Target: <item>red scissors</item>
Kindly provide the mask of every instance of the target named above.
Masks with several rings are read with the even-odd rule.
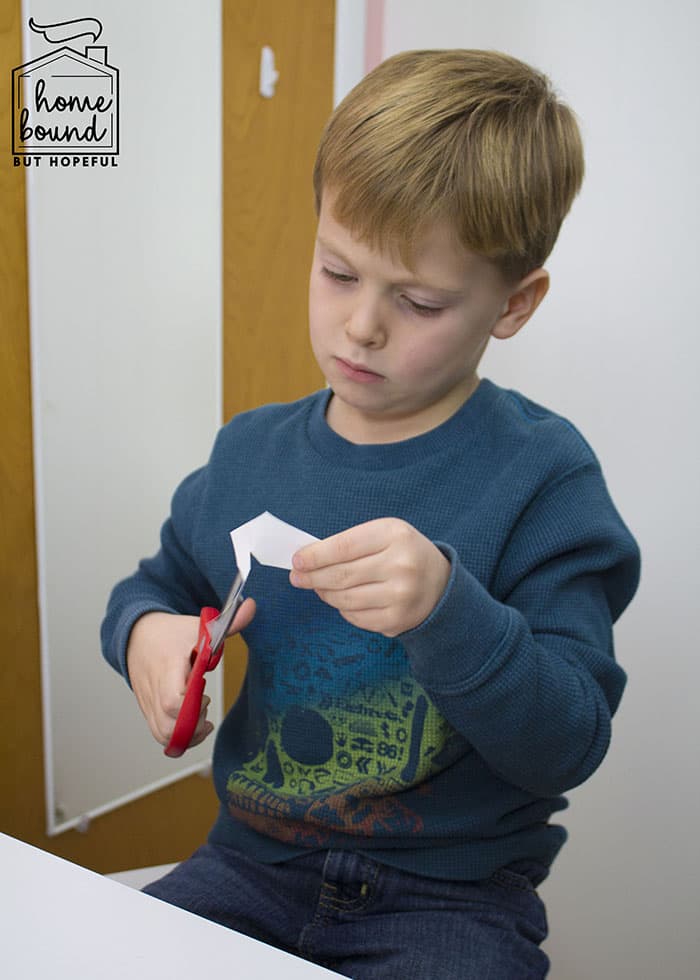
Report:
[[[221,611],[211,607],[202,608],[200,615],[198,640],[190,655],[191,671],[188,678],[183,702],[180,708],[173,733],[164,751],[167,757],[180,757],[189,746],[199,718],[205,685],[204,674],[217,666],[223,652],[223,644],[236,612],[243,600],[242,591],[244,582],[240,572],[237,572],[228,596]]]

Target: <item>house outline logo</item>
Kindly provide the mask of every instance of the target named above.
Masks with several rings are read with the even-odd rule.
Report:
[[[102,32],[102,23],[94,18],[84,18],[47,25],[38,25],[31,17],[28,22],[31,30],[42,35],[50,44],[62,46],[13,69],[12,108],[13,151],[16,166],[21,162],[18,158],[48,156],[65,158],[107,156],[116,157],[119,152],[119,70],[107,62],[108,49],[96,43]],[[83,53],[63,43],[79,37],[92,37],[92,44],[86,44]],[[86,159],[76,161],[86,164]]]

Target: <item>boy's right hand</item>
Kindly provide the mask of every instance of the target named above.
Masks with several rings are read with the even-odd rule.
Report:
[[[139,618],[132,629],[127,649],[127,667],[132,688],[142,712],[155,739],[162,745],[167,745],[172,735],[185,690],[191,667],[190,656],[198,637],[199,617],[179,615],[162,612],[151,612]],[[202,708],[190,747],[198,746],[213,730],[214,726],[206,718],[210,698],[205,695],[202,700]],[[255,602],[247,598],[237,612],[229,632],[229,636],[245,628],[252,619],[255,612]]]

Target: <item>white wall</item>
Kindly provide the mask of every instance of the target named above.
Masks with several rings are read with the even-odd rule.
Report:
[[[365,49],[366,15],[365,3],[357,0],[335,0],[334,72],[334,83],[333,104],[337,105],[352,87],[360,81],[365,72]]]
[[[549,906],[553,980],[647,980],[696,978],[700,967],[700,901],[697,694],[700,677],[694,610],[697,604],[699,547],[698,314],[695,301],[700,153],[698,119],[700,6],[683,0],[590,0],[585,5],[553,0],[466,2],[453,0],[385,0],[384,56],[410,48],[465,47],[501,49],[546,70],[580,117],[587,151],[587,178],[549,264],[553,288],[535,319],[512,341],[491,344],[481,372],[570,417],[590,440],[602,461],[614,499],[642,546],[644,564],[641,591],[617,628],[617,655],[629,674],[629,685],[615,722],[612,748],[599,773],[571,795],[571,809],[563,818],[571,836],[542,892]]]
[[[108,62],[120,71],[120,150],[117,167],[50,168],[48,158],[27,170],[28,223],[37,522],[44,701],[45,764],[48,832],[62,830],[209,763],[212,739],[177,760],[167,759],[154,741],[126,684],[102,661],[98,631],[111,587],[158,547],[158,531],[178,481],[205,460],[221,419],[221,63],[220,0],[211,0],[194,13],[188,0],[151,0],[146,4],[103,0],[97,11],[80,0],[25,0],[23,14],[25,62],[57,49],[26,28],[30,16],[43,25],[92,15],[100,17],[104,31],[97,44],[108,46]],[[219,670],[206,686],[214,698],[214,719],[221,715]],[[67,43],[83,52],[86,38]]]

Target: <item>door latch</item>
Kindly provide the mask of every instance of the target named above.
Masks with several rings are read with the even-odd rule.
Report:
[[[275,57],[272,48],[268,46],[263,46],[261,53],[260,68],[259,87],[260,95],[266,98],[272,98],[275,93],[275,88],[279,75],[275,68]]]

